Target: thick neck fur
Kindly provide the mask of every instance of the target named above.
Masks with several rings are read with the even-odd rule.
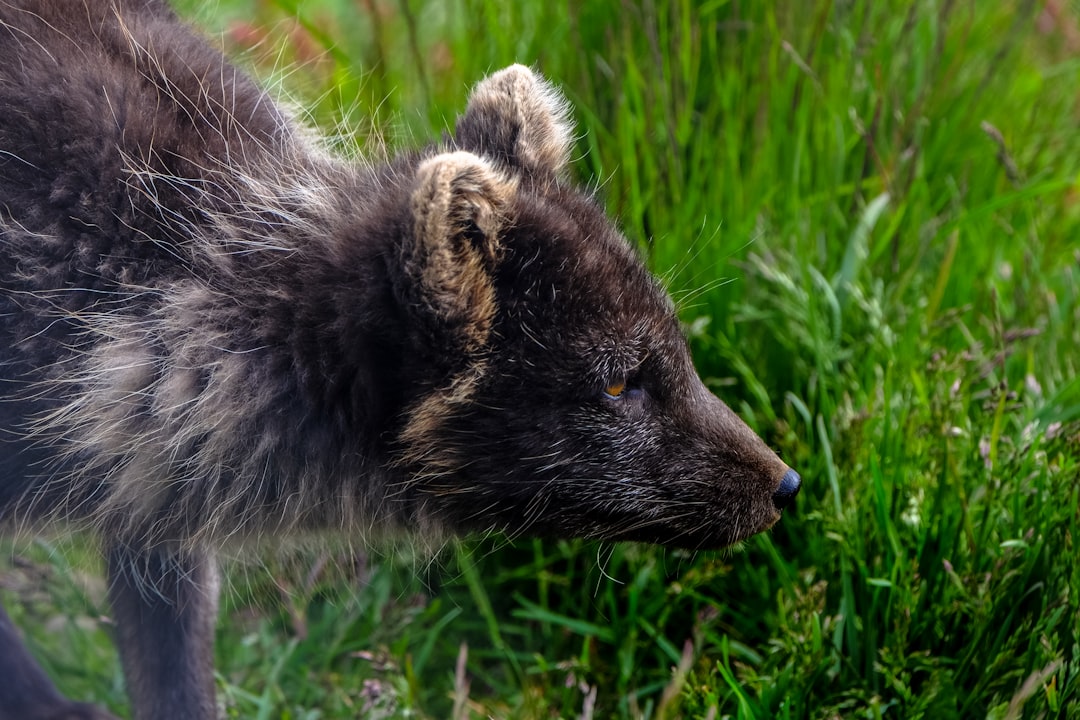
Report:
[[[38,341],[70,344],[76,351],[45,377],[25,378],[26,397],[47,398],[33,433],[39,443],[62,437],[68,454],[50,473],[70,496],[52,510],[75,516],[85,515],[112,531],[169,539],[216,535],[223,526],[239,531],[365,524],[377,515],[384,524],[396,516],[378,486],[389,481],[384,432],[410,401],[398,389],[412,386],[400,378],[416,361],[419,349],[402,321],[383,264],[394,248],[384,226],[350,225],[336,212],[312,213],[301,223],[251,219],[254,209],[244,205],[225,207],[209,223],[189,223],[184,231],[194,259],[189,273],[141,287],[114,277],[98,277],[127,301],[81,289],[36,294],[30,301],[52,305],[38,316],[50,322],[47,335],[19,332]],[[340,192],[327,190],[318,202],[349,202]],[[333,252],[333,244],[349,244],[348,252]]]

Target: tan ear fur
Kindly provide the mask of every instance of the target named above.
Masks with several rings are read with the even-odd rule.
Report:
[[[494,73],[479,83],[472,91],[463,121],[476,126],[468,129],[473,135],[473,145],[480,144],[495,150],[506,154],[510,159],[529,171],[560,175],[568,163],[574,134],[570,105],[560,91],[526,66],[516,64]],[[507,142],[513,147],[499,147]]]
[[[506,211],[516,189],[516,182],[498,172],[482,159],[469,152],[450,152],[427,159],[418,168],[411,203],[415,240],[406,260],[420,284],[423,301],[446,329],[461,336],[467,352],[475,351],[486,345],[496,308],[491,270],[500,253],[500,234],[506,222]]]

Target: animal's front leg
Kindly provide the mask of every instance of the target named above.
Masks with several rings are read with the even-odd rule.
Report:
[[[137,550],[126,546],[115,546],[108,552],[109,592],[116,628],[117,642],[132,704],[132,717],[136,720],[214,720],[217,716],[213,667],[213,644],[219,582],[215,560],[210,553]]]

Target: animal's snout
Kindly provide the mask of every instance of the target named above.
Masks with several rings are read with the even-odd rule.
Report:
[[[801,479],[799,473],[789,468],[782,478],[778,487],[773,496],[773,501],[777,510],[781,510],[788,506],[798,493],[801,487]]]

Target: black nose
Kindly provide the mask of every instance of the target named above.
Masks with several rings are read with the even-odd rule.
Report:
[[[773,501],[776,508],[781,510],[791,503],[801,488],[801,479],[799,475],[796,471],[789,469],[785,474],[773,496]]]

